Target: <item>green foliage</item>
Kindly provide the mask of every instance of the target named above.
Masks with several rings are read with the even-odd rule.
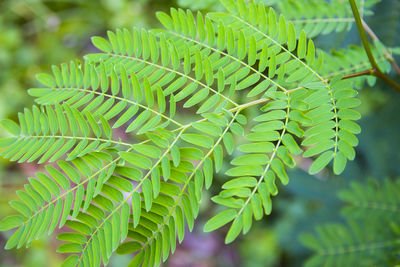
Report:
[[[38,164],[46,162],[53,162],[57,160],[68,152],[67,160],[71,160],[96,150],[99,151],[111,145],[130,145],[119,141],[112,141],[112,135],[111,128],[106,119],[102,116],[98,116],[96,121],[87,106],[82,112],[75,108],[65,103],[62,106],[57,104],[53,106],[49,105],[39,107],[33,106],[32,111],[26,108],[24,113],[19,113],[19,126],[10,120],[3,120],[2,123],[3,128],[9,131],[14,137],[2,138],[2,146],[6,146],[1,153],[3,157],[12,161],[25,162],[32,162],[39,159]]]
[[[314,37],[320,35],[328,34],[334,32],[348,31],[352,26],[355,23],[350,6],[345,1],[339,0],[324,1],[312,0],[301,1],[289,0],[283,0],[276,3],[277,7],[287,19],[292,21],[298,31],[302,29],[307,33],[309,37]],[[379,0],[359,0],[357,1],[361,16],[366,15],[372,15],[370,10]]]
[[[213,9],[211,10],[221,9],[223,8],[222,4],[217,0],[207,0],[203,1],[187,0],[178,0],[178,5],[183,8],[189,8],[192,10],[198,10]]]
[[[28,90],[38,105],[18,114],[19,123],[4,119],[2,125],[11,135],[0,140],[1,156],[20,162],[55,163],[46,165],[45,171],[37,173],[17,194],[19,198],[9,204],[20,214],[5,218],[0,224],[0,230],[17,229],[7,242],[6,249],[31,245],[32,241],[66,225],[69,229],[57,237],[64,242],[56,251],[70,254],[63,266],[94,266],[107,265],[113,253],[124,254],[136,253],[130,266],[158,266],[176,250],[176,241],[182,242],[187,227],[191,232],[198,214],[203,190],[210,189],[215,174],[224,171],[228,178],[218,195],[211,197],[220,210],[203,226],[206,233],[231,223],[224,242],[229,243],[250,230],[254,219],[259,220],[272,212],[271,196],[277,196],[279,182],[284,185],[289,183],[287,169],[296,166],[296,157],[301,156],[314,159],[309,170],[310,174],[318,173],[331,163],[335,174],[342,173],[348,160],[354,160],[360,127],[356,122],[361,115],[354,109],[361,104],[351,81],[341,80],[351,64],[325,67],[326,63],[307,34],[314,35],[321,32],[303,25],[299,28],[290,20],[260,2],[224,0],[225,13],[194,14],[189,10],[171,9],[170,14],[160,12],[156,15],[166,29],[119,29],[107,32],[108,38],[92,37],[93,44],[101,52],[86,55],[83,62],[73,61],[52,67],[52,74],[38,74],[37,79],[44,86]],[[223,168],[224,159],[229,157],[231,161],[227,169]],[[117,133],[125,132],[124,140],[120,140]],[[339,30],[330,24],[330,30]]]
[[[367,56],[363,48],[359,46],[351,45],[347,49],[333,50],[329,53],[319,50],[320,54],[324,59],[325,64],[322,65],[319,71],[324,77],[332,78],[338,75],[347,75],[356,72],[362,71],[368,68],[370,64]],[[390,73],[391,67],[384,54],[384,50],[388,50],[381,43],[377,42],[374,48],[374,56],[380,68],[386,73]],[[354,88],[362,89],[366,81],[370,87],[374,86],[376,82],[376,77],[372,76],[359,76],[350,80],[354,83]]]
[[[39,0],[29,2],[16,0],[3,0],[0,15],[0,40],[1,44],[0,55],[0,67],[2,71],[0,75],[0,93],[7,94],[7,98],[0,99],[0,118],[11,116],[24,107],[31,104],[31,100],[25,93],[27,87],[35,84],[35,73],[48,71],[51,64],[58,64],[80,56],[90,51],[91,47],[88,36],[104,32],[109,28],[122,27],[127,27],[133,24],[144,27],[158,23],[153,16],[147,16],[148,12],[153,9],[162,10],[169,8],[172,3],[168,1],[142,0],[138,1],[122,0],[50,1]]]
[[[365,184],[355,182],[351,184],[351,189],[342,191],[338,194],[340,199],[346,202],[346,206],[342,210],[348,224],[331,223],[317,226],[315,234],[308,233],[301,236],[301,241],[305,246],[314,251],[314,255],[307,261],[306,266],[318,266],[325,265],[342,266],[346,265],[369,266],[375,265],[380,266],[384,266],[396,263],[400,246],[400,235],[399,222],[397,218],[397,214],[400,200],[397,193],[399,188],[399,179],[392,181],[387,179],[383,182],[379,182],[375,180],[370,180]]]
[[[342,209],[344,217],[352,217],[358,219],[364,219],[366,218],[379,220],[380,222],[384,221],[388,222],[392,221],[396,221],[397,212],[400,201],[399,197],[397,193],[400,185],[398,179],[393,181],[386,179],[380,182],[370,179],[368,179],[365,184],[358,183],[354,182],[350,184],[351,189],[339,192],[338,196],[340,200],[346,203],[346,206]],[[374,213],[374,216],[370,215]]]

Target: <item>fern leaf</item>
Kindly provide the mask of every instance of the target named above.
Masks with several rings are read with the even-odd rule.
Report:
[[[305,266],[319,266],[333,262],[337,265],[350,264],[354,264],[364,266],[381,265],[388,260],[395,260],[396,250],[398,250],[399,244],[398,234],[388,227],[380,227],[375,226],[371,223],[363,224],[354,221],[350,221],[349,226],[340,224],[328,224],[318,227],[317,231],[317,235],[307,234],[302,234],[301,239],[302,243],[316,253],[306,262]]]
[[[25,190],[18,190],[17,194],[20,200],[11,201],[10,205],[18,212],[22,215],[23,223],[13,224],[13,226],[18,226],[18,230],[14,233],[13,237],[18,238],[18,242],[13,242],[14,238],[10,239],[6,246],[9,249],[15,246],[20,247],[25,244],[29,246],[32,241],[41,237],[46,233],[51,234],[57,226],[62,227],[66,222],[68,217],[76,218],[82,205],[83,210],[90,210],[95,208],[91,202],[97,203],[97,199],[89,192],[91,187],[95,185],[95,177],[105,176],[106,178],[113,173],[115,166],[115,161],[111,161],[111,155],[103,152],[93,152],[79,158],[71,160],[70,162],[60,161],[58,163],[59,170],[51,166],[46,167],[47,173],[38,172],[35,178],[29,178],[29,183],[24,186]],[[84,184],[87,184],[85,199],[83,200],[84,190]],[[6,222],[11,219],[6,219],[2,223]],[[64,190],[63,194],[60,190]]]
[[[351,188],[347,190],[342,190],[338,195],[339,198],[347,204],[342,210],[345,216],[353,216],[353,218],[361,219],[370,217],[372,211],[375,215],[374,217],[380,221],[385,220],[391,221],[397,216],[399,199],[395,191],[399,188],[398,180],[392,181],[386,178],[384,181],[380,182],[371,179],[362,184],[355,182],[351,184]]]
[[[181,127],[182,124],[152,108],[149,102],[141,104],[143,97],[141,86],[136,75],[132,74],[129,80],[127,76],[118,77],[116,71],[112,68],[110,74],[106,73],[106,68],[103,63],[97,66],[86,62],[84,75],[81,70],[79,75],[88,80],[86,86],[83,82],[74,84],[72,88],[65,87],[47,88],[40,88],[30,89],[29,93],[33,96],[37,97],[36,102],[42,104],[65,103],[77,109],[81,109],[83,105],[87,105],[81,110],[88,112],[93,112],[94,117],[103,116],[107,121],[119,116],[119,120],[114,123],[113,128],[120,127],[128,122],[141,110],[145,111],[130,124],[127,129],[128,133],[138,128],[141,133],[144,133],[155,128],[159,125],[166,127],[170,122]],[[120,83],[123,85],[122,96],[118,96]],[[151,114],[153,119],[152,123],[144,124],[146,120],[150,118]],[[111,93],[107,94],[108,83],[111,85]],[[125,66],[119,67],[119,72],[125,72]],[[99,86],[99,76],[102,84],[106,84],[107,87]],[[127,97],[132,93],[135,100],[131,100]],[[158,96],[165,98],[165,94]],[[160,78],[160,72],[156,75]],[[173,77],[168,78],[170,81]]]
[[[315,253],[306,261],[306,266],[318,266],[334,262],[336,265],[351,264],[355,264],[364,266],[377,265],[384,265],[389,262],[397,262],[397,253],[400,243],[398,226],[396,220],[398,209],[396,204],[399,200],[396,191],[399,185],[397,180],[393,181],[386,179],[381,182],[370,179],[364,184],[357,182],[352,182],[349,189],[343,190],[338,194],[339,198],[348,204],[341,210],[348,222],[347,224],[329,224],[319,225],[316,229],[315,233],[305,233],[299,238],[305,246]]]
[[[339,51],[334,50],[329,53],[319,51],[320,55],[324,58],[324,64],[321,65],[320,71],[324,77],[331,78],[340,75],[346,75],[357,72],[364,71],[370,67],[370,63],[364,49],[361,47],[353,45],[346,49],[337,50]],[[387,73],[391,72],[391,66],[385,57],[384,52],[385,47],[379,46],[374,46],[373,52],[380,69]],[[362,88],[365,82],[367,82],[369,86],[373,86],[376,81],[376,77],[370,76],[360,76],[352,79],[355,88],[360,89]]]
[[[247,9],[244,0],[237,3],[230,2],[229,7],[231,14],[212,14],[212,17],[224,20],[227,23],[236,24],[236,30],[244,27],[268,41],[272,46],[269,51],[276,47],[276,51],[283,51],[282,55],[293,65],[301,69],[300,73],[309,73],[302,76],[289,76],[286,80],[293,81],[300,80],[301,87],[288,91],[284,90],[284,95],[275,94],[275,101],[263,108],[267,111],[275,109],[287,109],[282,122],[277,121],[267,122],[252,129],[256,133],[252,133],[247,137],[252,141],[268,141],[277,142],[267,161],[266,167],[246,165],[232,168],[227,174],[234,176],[260,176],[259,181],[252,191],[246,190],[222,191],[220,195],[213,200],[219,203],[230,203],[236,203],[239,210],[236,220],[243,220],[243,224],[234,224],[243,226],[244,233],[250,227],[253,214],[259,214],[257,208],[255,212],[246,207],[250,203],[263,181],[270,168],[280,179],[284,185],[289,181],[285,171],[284,164],[290,167],[294,167],[294,162],[287,148],[281,144],[286,131],[290,137],[286,137],[287,142],[294,144],[292,134],[302,139],[304,133],[302,128],[309,128],[305,133],[305,137],[314,135],[312,129],[316,127],[333,128],[335,139],[330,132],[321,132],[322,139],[311,143],[308,137],[303,145],[314,145],[306,150],[304,157],[319,155],[310,169],[310,173],[318,172],[334,159],[334,169],[336,173],[341,173],[346,163],[346,159],[353,159],[354,151],[350,143],[354,145],[354,133],[359,133],[359,127],[352,121],[359,116],[349,118],[338,114],[340,109],[353,108],[359,104],[358,100],[348,99],[354,95],[343,95],[335,92],[347,89],[345,84],[329,84],[312,68],[317,66],[318,62],[315,58],[315,50],[312,41],[307,42],[304,31],[300,35],[297,47],[297,56],[281,45],[286,25],[283,19],[276,20],[275,12],[271,9],[267,13],[262,5],[257,6],[251,1]],[[270,57],[269,75],[274,75],[276,71],[276,56]],[[268,214],[271,210],[270,199],[264,195],[262,199],[265,204],[264,209]],[[280,66],[280,72],[277,78],[281,82],[285,76],[285,59]],[[321,87],[307,86],[306,84],[313,79],[318,80]],[[326,107],[326,114],[316,117]],[[257,12],[259,20],[255,20],[253,12]],[[315,103],[307,100],[319,98]],[[291,151],[298,151],[296,144]],[[339,130],[343,132],[342,136],[338,138]],[[246,217],[240,215],[247,210]],[[301,96],[300,100],[293,99],[297,96]],[[269,192],[265,187],[261,192]],[[301,58],[306,58],[307,65]],[[290,38],[283,40],[287,43]],[[298,94],[294,93],[301,88]],[[328,125],[323,125],[324,120]],[[239,201],[244,197],[244,202]],[[252,206],[259,207],[256,203]],[[238,40],[240,44],[240,34]],[[230,198],[226,199],[222,196]]]
[[[196,167],[188,160],[198,159],[197,156],[193,158],[192,153],[187,153],[188,148],[184,149],[179,149],[175,152],[172,149],[181,138],[187,142],[193,144],[191,140],[183,139],[185,128],[172,141],[155,163],[150,166],[142,166],[142,169],[147,170],[146,174],[137,179],[138,184],[128,192],[129,196],[123,199],[113,199],[119,203],[114,205],[109,216],[101,220],[96,228],[91,231],[92,234],[88,237],[79,260],[83,262],[90,248],[96,235],[99,235],[107,229],[104,227],[110,227],[108,222],[120,213],[121,218],[126,218],[126,223],[129,223],[128,229],[130,229],[127,235],[140,235],[145,237],[132,243],[132,241],[124,242],[117,248],[118,242],[114,243],[111,249],[107,255],[103,255],[102,262],[107,263],[111,252],[117,250],[118,253],[127,253],[134,252],[135,247],[141,251],[154,250],[153,243],[155,243],[157,248],[159,242],[171,244],[174,248],[176,246],[171,242],[176,242],[175,238],[170,240],[163,240],[162,233],[169,231],[171,226],[165,228],[167,223],[173,218],[177,223],[175,227],[177,230],[179,241],[183,241],[184,228],[183,218],[186,218],[186,222],[190,230],[193,229],[194,218],[197,216],[199,203],[201,196],[201,190],[204,183],[203,178],[207,179],[212,178],[212,172],[208,173],[207,169],[213,166],[206,167],[209,157],[213,154],[214,147],[203,156],[203,151],[190,149],[193,151],[199,151],[201,159],[200,163]],[[172,153],[177,153],[179,153],[180,163],[175,165],[168,158],[170,173],[167,178],[163,176],[164,180],[170,180],[170,183],[160,182],[160,174],[165,172],[162,165],[163,160],[170,154],[173,159]],[[135,208],[133,217],[139,215],[138,223],[129,224],[130,212],[123,212],[127,202],[131,199],[138,199],[134,196],[139,196],[139,199],[132,202],[134,207],[138,206],[142,208],[140,212]],[[120,155],[130,163],[137,164],[141,164],[146,161],[140,160],[136,157],[131,161],[133,154],[124,153]],[[229,128],[229,124],[221,136],[213,138],[219,138],[213,146],[216,147],[222,140]],[[198,176],[204,162],[204,175]],[[160,191],[161,193],[155,196],[151,193],[153,187],[154,191]],[[116,225],[112,224],[110,228],[120,227],[119,220]],[[137,193],[139,188],[143,189],[140,197]],[[155,185],[162,186],[158,190],[154,189]],[[201,144],[197,144],[200,149],[205,147]],[[126,236],[122,236],[121,241],[125,240]],[[149,228],[152,232],[143,231]],[[143,242],[143,238],[147,238],[147,242]],[[159,224],[159,228],[154,228]],[[231,125],[234,120],[232,117]],[[132,172],[132,166],[129,171]],[[142,260],[148,260],[146,257]],[[184,192],[187,188],[188,192]],[[102,191],[104,191],[104,185]]]
[[[274,97],[275,102],[268,104],[262,108],[264,113],[254,119],[258,122],[245,137],[248,142],[238,147],[238,150],[244,154],[232,160],[231,164],[235,166],[225,173],[229,176],[235,177],[225,183],[222,190],[218,196],[213,197],[213,201],[219,204],[232,208],[237,209],[237,212],[230,230],[236,233],[242,230],[244,234],[250,229],[252,222],[252,217],[258,220],[261,219],[263,214],[270,214],[271,210],[271,195],[276,195],[275,177],[277,176],[284,185],[288,183],[288,177],[285,170],[285,166],[293,168],[295,164],[292,155],[297,155],[302,152],[291,134],[299,134],[289,126],[289,122],[297,124],[296,120],[303,124],[308,118],[294,105],[292,108],[293,95],[280,94],[276,93]],[[238,234],[229,236],[229,233],[225,242],[232,242]],[[294,118],[295,114],[303,114],[298,118]],[[290,121],[291,117],[295,120]]]
[[[309,0],[300,2],[292,0],[277,1],[277,8],[288,20],[292,22],[296,31],[303,29],[309,37],[313,38],[319,35],[328,34],[334,32],[338,32],[349,31],[355,23],[350,6],[345,2],[340,0],[328,1]],[[360,14],[365,15],[371,15],[373,6],[379,1],[373,0],[368,1],[358,1],[357,5],[360,7]]]
[[[26,108],[24,113],[19,113],[19,125],[7,120],[2,123],[5,129],[9,131],[13,136],[6,139],[7,141],[1,148],[1,154],[4,158],[8,158],[12,161],[25,162],[31,162],[38,159],[39,164],[46,162],[53,162],[67,154],[67,160],[71,160],[94,151],[99,151],[112,145],[117,146],[125,146],[129,144],[112,140],[112,136],[111,129],[107,121],[100,115],[96,121],[91,114],[86,111],[81,112],[76,109],[65,104],[61,106],[57,104],[54,107],[49,105],[40,107],[33,106],[32,111]]]

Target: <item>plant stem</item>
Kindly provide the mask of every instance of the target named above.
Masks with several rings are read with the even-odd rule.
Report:
[[[361,76],[370,75],[374,75],[375,77],[376,69],[371,68],[371,69],[366,70],[359,72],[353,73],[346,75],[345,75],[340,79],[343,80]],[[291,93],[305,87],[301,86],[290,90],[288,90],[288,93]],[[322,81],[328,83],[332,80],[328,78]],[[240,106],[235,108],[234,110],[243,106],[243,105]],[[261,101],[263,102],[265,101],[264,97]],[[254,104],[252,103],[256,101],[253,101],[248,104]],[[232,110],[233,109],[229,110],[232,111]],[[259,101],[260,101],[260,100],[256,100]]]
[[[373,68],[378,69],[378,66],[374,58],[365,32],[363,27],[358,9],[354,0],[349,0],[352,10],[358,29],[361,39],[362,43],[367,54],[369,60]]]
[[[362,71],[353,73],[346,75],[345,75],[340,79],[343,80],[353,78],[361,76],[370,75],[374,75],[375,77],[376,69],[373,68]],[[330,79],[326,79],[325,81],[329,83],[332,80]]]
[[[359,72],[349,74],[342,77],[342,81],[343,80],[356,77],[368,75],[375,75],[376,71],[376,69],[374,68],[370,68],[372,69],[369,69]]]
[[[392,66],[399,76],[400,76],[400,68],[395,61],[393,57],[386,48],[385,50],[384,48],[384,54],[387,60],[390,62]],[[380,42],[379,38],[376,35],[364,20],[361,20],[362,22],[363,27],[366,32],[370,37],[373,41],[377,41]]]
[[[360,36],[362,42],[367,55],[372,67],[375,71],[374,75],[379,78],[399,92],[400,92],[400,85],[398,84],[382,72],[379,68],[373,56],[364,28],[362,23],[361,18],[356,5],[355,0],[349,0],[352,9],[353,15],[355,19]]]

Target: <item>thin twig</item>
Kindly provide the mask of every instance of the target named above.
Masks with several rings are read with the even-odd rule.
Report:
[[[356,21],[357,26],[360,36],[362,42],[367,55],[373,69],[377,70],[376,71],[374,75],[379,78],[399,92],[400,92],[400,85],[398,84],[381,71],[374,58],[368,41],[367,38],[363,25],[361,21],[361,18],[356,5],[355,0],[349,0],[352,9],[353,15]]]
[[[359,72],[353,73],[348,75],[344,75],[341,79],[342,80],[353,78],[361,76],[371,75],[375,76],[376,70],[377,69],[372,68],[370,69]],[[301,86],[287,91],[288,93],[292,93],[293,92],[301,89],[305,87],[303,86]],[[327,79],[325,79],[321,82],[330,83],[331,79],[329,78]]]
[[[348,79],[361,76],[370,75],[375,75],[376,71],[377,70],[373,68],[371,69],[365,70],[360,72],[352,73],[353,74],[344,75],[342,78],[342,80]]]
[[[372,51],[368,42],[366,34],[363,27],[362,28],[362,24],[360,16],[358,9],[354,0],[349,0],[352,10],[358,29],[362,43],[367,54],[369,60],[373,68],[379,69],[377,64],[373,56]]]
[[[385,47],[384,52],[385,58],[390,62],[392,66],[399,76],[400,76],[400,68],[395,61],[393,57],[388,51]],[[361,20],[362,22],[363,27],[366,32],[371,38],[373,41],[377,41],[380,42],[379,38],[376,35],[364,20]]]
[[[371,75],[375,76],[376,70],[375,68],[370,68],[372,69],[369,69],[362,71],[345,75],[341,78],[341,80],[345,80],[348,79],[362,76]],[[329,83],[332,80],[330,79],[326,79],[325,81]]]

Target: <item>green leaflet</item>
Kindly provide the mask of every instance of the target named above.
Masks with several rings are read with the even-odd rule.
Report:
[[[228,223],[234,219],[236,215],[236,213],[234,210],[230,209],[224,211],[219,213],[210,219],[204,226],[204,230],[205,232],[209,232],[219,228]]]
[[[138,224],[140,219],[141,207],[141,202],[139,193],[135,192],[134,192],[132,196],[132,212],[133,216],[134,226],[135,228]]]
[[[63,262],[62,267],[65,267],[74,266],[78,263],[79,257],[76,255],[72,255],[70,256]]]
[[[320,171],[332,160],[333,156],[333,152],[331,151],[326,151],[315,160],[310,167],[309,171],[311,175],[312,174],[318,173]]]
[[[0,222],[0,230],[2,231],[6,231],[17,227],[21,225],[24,221],[22,217],[17,215],[13,215],[5,218]]]
[[[152,188],[151,183],[148,179],[144,180],[142,187],[146,211],[149,211],[152,205]]]
[[[231,164],[234,165],[262,165],[267,163],[269,159],[266,155],[262,154],[250,154],[246,155],[240,156],[231,161]]]
[[[144,144],[137,144],[133,145],[134,150],[144,155],[148,156],[152,158],[159,158],[161,155],[161,151],[158,147],[150,145]]]
[[[337,175],[341,174],[344,170],[347,162],[347,160],[345,156],[342,152],[339,151],[334,159],[333,164],[333,169],[335,174]]]
[[[50,75],[42,73],[43,74],[37,74],[36,77],[37,80],[44,85],[48,87],[52,87],[56,86],[56,82],[54,78]]]
[[[118,247],[118,248],[116,251],[117,254],[121,254],[121,255],[125,254],[129,254],[137,251],[141,249],[141,244],[135,241],[129,241],[131,242],[127,242]]]
[[[261,175],[262,171],[262,169],[260,166],[254,165],[255,166],[251,165],[249,166],[245,166],[235,167],[227,171],[226,174],[230,176],[237,176],[254,175]]]
[[[257,180],[253,177],[239,177],[241,178],[236,178],[229,181],[223,184],[222,188],[225,189],[238,188],[245,187],[252,187],[256,185],[257,184]]]
[[[92,43],[100,50],[108,53],[112,51],[112,47],[110,45],[104,38],[100,37],[92,37]]]
[[[189,143],[202,147],[208,148],[212,146],[213,144],[213,140],[209,137],[203,135],[193,134],[183,134],[182,137],[183,140]]]
[[[151,168],[152,164],[151,160],[143,156],[137,154],[125,152],[121,152],[120,155],[121,157],[133,165],[137,166],[141,168],[146,169]]]
[[[210,158],[206,158],[204,161],[204,172],[205,184],[205,188],[207,189],[211,186],[212,182],[213,174],[213,167],[212,160]]]
[[[240,216],[235,219],[230,228],[225,239],[225,244],[228,244],[232,242],[240,233],[242,229],[242,227],[243,221],[241,216]]]
[[[3,119],[0,124],[5,129],[11,134],[16,136],[20,134],[20,127],[14,122],[10,120],[6,119]]]

